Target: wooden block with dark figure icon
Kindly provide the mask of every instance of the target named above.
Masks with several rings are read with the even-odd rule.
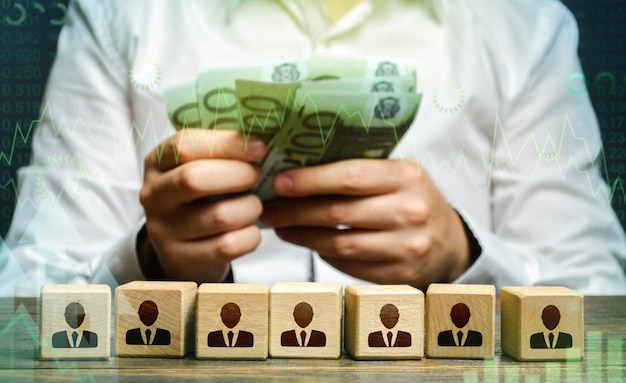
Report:
[[[116,326],[115,343],[116,356],[171,357],[182,357],[193,348],[194,313],[197,287],[196,282],[163,282],[135,281],[117,287],[115,291]]]
[[[109,359],[110,349],[111,292],[108,285],[44,285],[41,290],[40,311],[40,335],[41,339],[40,354],[41,359]]]
[[[450,358],[473,359],[493,358],[495,354],[495,286],[491,285],[432,284],[428,288],[426,295],[426,355],[430,358]]]
[[[421,359],[424,354],[424,294],[419,290],[407,285],[349,286],[345,289],[344,344],[345,350],[357,360],[411,359]]]
[[[196,310],[196,358],[201,359],[266,359],[268,354],[268,286],[259,284],[205,283],[198,288]]]
[[[503,352],[520,361],[579,360],[583,358],[584,343],[583,322],[584,299],[582,294],[566,287],[554,286],[523,286],[518,287],[502,287],[501,292],[501,343]]]
[[[270,289],[270,328],[269,353],[272,357],[283,358],[319,358],[334,359],[339,358],[341,351],[342,285],[335,283],[313,283],[302,282],[298,283],[278,283]]]

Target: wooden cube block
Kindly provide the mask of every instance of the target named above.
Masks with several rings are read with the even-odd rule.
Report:
[[[407,285],[390,285],[388,286],[350,286],[345,289],[344,344],[345,350],[357,360],[409,359],[421,359],[424,354],[424,294],[419,290]]]
[[[88,359],[97,358],[108,359],[110,354],[111,292],[108,285],[46,285],[41,288],[40,315],[40,335],[41,339],[40,356],[44,359]]]
[[[115,291],[116,315],[116,355],[120,356],[173,357],[182,357],[193,348],[194,312],[196,298],[197,286],[195,282],[161,282],[135,281],[117,287]]]
[[[584,308],[583,295],[568,288],[556,286],[533,286],[531,287],[502,287],[501,292],[501,342],[503,352],[521,361],[570,360],[582,360],[584,347],[583,312]]]
[[[434,358],[461,358],[468,359],[493,358],[495,353],[495,286],[489,285],[430,284],[426,294],[426,356]]]
[[[341,351],[342,285],[334,283],[313,283],[302,282],[298,283],[277,283],[270,291],[270,331],[269,352],[272,357],[297,358],[339,358]]]
[[[237,284],[227,283],[221,284],[207,283],[201,285],[198,290],[196,309],[196,357],[200,359],[266,359],[268,354],[268,286],[260,284]]]

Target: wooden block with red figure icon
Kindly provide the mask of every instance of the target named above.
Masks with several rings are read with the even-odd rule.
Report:
[[[424,294],[416,288],[406,285],[349,286],[345,289],[344,346],[347,352],[358,360],[411,359],[421,359],[424,354]]]
[[[197,287],[196,282],[171,282],[135,281],[116,287],[115,294],[116,326],[115,342],[116,356],[169,357],[182,357],[193,348],[194,315]]]
[[[270,327],[269,354],[275,358],[317,358],[334,359],[339,358],[341,351],[342,288],[341,284],[333,283],[314,283],[304,282],[288,283],[275,284],[270,290]]]
[[[476,359],[493,358],[495,354],[495,286],[491,285],[432,284],[428,288],[426,295],[426,355],[430,358],[449,358]]]
[[[205,283],[198,288],[196,311],[196,358],[201,359],[266,359],[268,354],[268,286],[259,284]]]

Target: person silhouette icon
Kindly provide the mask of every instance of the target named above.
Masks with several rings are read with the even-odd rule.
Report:
[[[454,329],[443,331],[438,334],[438,346],[478,347],[482,346],[482,333],[468,329],[463,330],[470,320],[471,314],[469,307],[463,303],[457,303],[451,308],[450,317],[456,329]]]
[[[253,347],[254,343],[253,333],[241,330],[235,331],[232,330],[239,324],[241,316],[241,311],[239,306],[236,303],[230,302],[223,305],[220,314],[223,324],[229,329],[228,331],[220,330],[211,332],[208,334],[207,341],[208,347]]]
[[[313,330],[306,330],[312,321],[314,314],[312,306],[305,302],[300,302],[294,307],[293,316],[296,323],[301,329],[297,334],[295,330],[284,331],[281,335],[281,346],[296,347],[324,347],[326,344],[326,336],[324,332]]]
[[[140,304],[138,311],[138,316],[145,327],[135,328],[127,331],[126,336],[126,344],[131,345],[169,345],[171,340],[171,335],[169,331],[164,329],[152,327],[159,315],[158,307],[154,301],[146,300]]]
[[[84,322],[86,314],[83,306],[77,302],[72,302],[66,306],[65,312],[64,314],[66,322],[71,329],[69,330],[57,332],[52,335],[51,343],[53,348],[94,348],[98,346],[98,337],[96,333],[84,330],[79,332],[78,329]]]
[[[370,333],[368,337],[368,347],[410,347],[412,339],[410,333],[403,331],[390,331],[397,325],[400,315],[397,306],[390,304],[385,304],[381,309],[379,314],[381,322],[388,330],[384,335],[382,330]]]
[[[558,332],[555,337],[553,330],[559,325],[561,317],[559,309],[553,305],[547,305],[542,312],[542,319],[544,326],[550,331],[532,334],[530,338],[530,347],[534,349],[551,349],[572,348],[572,337],[570,333]]]

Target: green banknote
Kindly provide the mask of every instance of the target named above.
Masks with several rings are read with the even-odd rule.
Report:
[[[307,79],[313,81],[339,79],[352,78],[359,77],[363,78],[367,77],[378,78],[402,76],[410,75],[416,78],[416,67],[414,63],[409,61],[383,58],[369,58],[346,56],[316,54],[311,56],[307,63]]]
[[[383,78],[374,77],[360,78],[348,78],[340,80],[307,81],[299,82],[284,82],[280,83],[237,79],[235,83],[235,94],[239,103],[237,113],[239,117],[239,128],[247,138],[252,133],[268,144],[273,138],[284,126],[294,107],[294,102],[297,92],[303,92],[308,93],[314,91],[343,92],[415,92],[415,77],[408,75],[395,77]]]
[[[240,123],[240,99],[237,94],[236,85],[236,80],[250,80],[279,83],[296,83],[301,80],[302,73],[306,71],[306,61],[298,61],[271,63],[262,65],[244,66],[221,68],[213,68],[205,70],[199,73],[196,86],[198,107],[203,128],[208,129],[237,130],[244,130]],[[272,127],[265,132],[266,126],[258,126],[253,131],[268,142],[273,134]],[[252,100],[248,97],[244,110],[249,111],[251,107],[258,107],[260,103],[259,99]],[[250,87],[239,85],[246,91]]]
[[[289,169],[328,163],[354,158],[387,158],[413,122],[421,101],[421,94],[413,93],[391,93],[385,92],[373,93],[333,92],[305,92],[299,91],[295,101],[296,110],[290,116],[285,126],[274,139],[265,158],[261,163],[263,179],[254,192],[265,202],[276,198],[272,185],[274,177],[280,172]]]
[[[308,81],[303,81],[300,87],[303,92],[320,91],[338,91],[361,92],[365,93],[370,92],[415,92],[416,88],[416,80],[414,76],[408,75],[402,76],[383,78],[376,77],[354,78],[348,78],[336,80]]]
[[[165,90],[164,97],[169,117],[176,129],[187,127],[192,128],[242,130],[236,87],[236,80],[249,80],[276,83],[293,83],[308,80],[332,80],[342,79],[346,81],[344,90],[355,90],[354,85],[364,85],[357,80],[361,78],[369,78],[366,82],[382,91],[390,91],[389,87],[411,92],[415,89],[416,68],[413,63],[397,60],[324,55],[314,55],[309,58],[270,62],[257,65],[244,65],[203,69],[198,75],[196,81],[174,86]],[[333,87],[338,83],[330,81],[320,86]],[[263,134],[265,139],[269,135]],[[366,88],[359,91],[368,91]]]
[[[177,130],[188,128],[201,128],[200,114],[198,107],[196,91],[196,81],[181,84],[167,89],[164,93],[164,99],[166,106],[169,119]]]
[[[293,103],[295,99],[296,92],[300,86],[301,82],[279,82],[279,83],[244,80],[238,79],[235,85],[235,91],[238,101],[239,128],[247,139],[252,134],[260,138],[267,144],[271,141],[274,137],[283,127],[293,109]]]
[[[239,100],[236,93],[236,80],[252,80],[279,83],[296,83],[306,79],[307,67],[307,61],[303,59],[286,61],[279,61],[255,65],[209,68],[201,71],[198,75],[196,80],[167,88],[164,92],[164,98],[169,118],[176,129],[193,128],[234,130],[241,130],[239,111]]]

